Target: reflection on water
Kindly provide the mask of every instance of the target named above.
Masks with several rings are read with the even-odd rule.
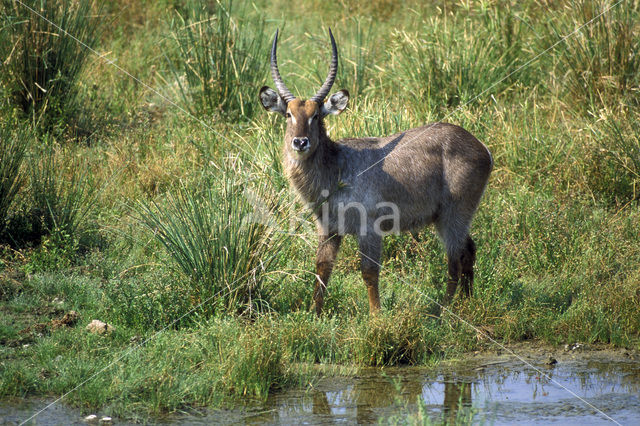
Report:
[[[544,367],[544,362],[531,361],[540,367],[544,374],[511,358],[503,357],[490,359],[466,360],[463,365],[441,366],[431,369],[413,367],[360,370],[356,377],[324,378],[312,388],[305,390],[291,390],[273,395],[263,404],[228,410],[212,410],[202,416],[175,416],[151,422],[158,424],[326,424],[340,423],[361,424],[401,422],[409,418],[420,423],[424,420],[453,424],[462,420],[475,423],[504,424],[522,423],[533,424],[610,424],[609,419],[583,402],[582,398],[621,424],[640,424],[640,362],[626,362],[561,360],[555,367]],[[82,414],[61,405],[38,416],[37,424],[75,424],[81,422]],[[19,406],[0,406],[0,425],[4,421],[18,423],[33,413],[33,408],[42,408],[43,400]],[[574,391],[580,399],[566,390]]]
[[[411,415],[416,420],[419,407],[434,422],[454,423],[461,420],[499,424],[522,422],[544,424],[555,421],[564,424],[607,424],[611,421],[581,400],[585,400],[622,424],[640,423],[640,364],[636,362],[562,362],[554,367],[540,367],[542,373],[518,362],[506,358],[500,361],[470,363],[467,367],[446,371],[412,367],[362,370],[356,378],[326,378],[314,388],[306,391],[290,391],[272,396],[258,412],[250,410],[218,412],[217,421],[240,421],[253,424],[325,424],[339,422],[366,424],[387,420],[401,420]],[[567,391],[572,390],[579,398]]]
[[[307,392],[293,391],[271,397],[264,408],[268,408],[254,415],[246,413],[243,421],[250,423],[296,423],[300,421],[307,423],[323,423],[353,421],[359,424],[377,423],[383,417],[416,411],[418,401],[428,402],[427,407],[440,414],[439,419],[455,423],[459,410],[472,407],[472,399],[474,383],[447,377],[432,383],[425,383],[418,379],[421,375],[418,369],[406,368],[387,372],[372,370],[368,371],[362,376],[356,379],[331,379],[331,384],[323,383],[318,387],[341,388],[337,390],[323,390],[315,389]],[[439,402],[433,401],[437,394],[440,398]],[[341,381],[342,386],[334,381]]]
[[[459,408],[472,407],[472,391],[473,383],[468,383],[464,381],[455,380],[453,381],[448,381],[444,383],[444,398],[443,407],[445,418],[448,422],[455,422]]]

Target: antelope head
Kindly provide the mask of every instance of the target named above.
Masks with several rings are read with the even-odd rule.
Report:
[[[328,114],[338,115],[346,108],[349,98],[349,92],[342,89],[325,100],[335,80],[338,65],[337,48],[333,35],[329,29],[332,48],[332,55],[329,73],[324,83],[317,93],[308,100],[296,98],[286,86],[279,73],[277,62],[277,47],[278,31],[276,31],[271,52],[271,72],[277,91],[265,86],[261,88],[259,95],[262,106],[268,111],[278,113],[286,117],[285,150],[293,159],[303,160],[311,156],[321,142],[321,137],[326,136],[323,120]]]

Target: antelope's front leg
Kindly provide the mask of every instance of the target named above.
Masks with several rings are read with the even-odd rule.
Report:
[[[359,237],[359,247],[361,259],[361,271],[364,282],[367,288],[370,310],[371,314],[380,311],[380,301],[378,285],[379,279],[381,251],[382,245],[382,237],[373,231]]]
[[[317,315],[320,315],[323,307],[324,299],[324,293],[326,289],[340,245],[343,237],[334,233],[329,235],[319,235],[319,244],[317,252],[316,267],[316,281],[313,299]]]

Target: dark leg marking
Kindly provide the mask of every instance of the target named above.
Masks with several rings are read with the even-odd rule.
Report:
[[[473,296],[474,265],[476,257],[476,246],[473,240],[469,235],[467,238],[464,251],[461,257],[461,283],[463,294],[464,296],[469,297]]]
[[[447,284],[447,290],[444,301],[444,304],[447,304],[452,301],[456,291],[458,284],[460,280],[461,264],[459,256],[452,256],[448,258],[448,266],[449,278]]]

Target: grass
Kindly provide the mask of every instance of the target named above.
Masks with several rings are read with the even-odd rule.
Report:
[[[476,11],[472,10],[426,18],[419,26],[418,30],[398,30],[395,35],[395,48],[399,50],[398,78],[406,85],[405,95],[426,100],[420,107],[428,111],[449,110],[472,101],[479,95],[488,92],[497,95],[511,88],[518,82],[526,84],[532,78],[531,74],[535,69],[529,68],[524,72],[515,74],[526,56],[522,54],[525,24],[516,18],[508,5],[506,9],[498,8]]]
[[[267,45],[264,20],[257,18],[250,18],[246,10],[247,6],[242,6],[238,13],[232,0],[224,3],[220,1],[210,5],[195,1],[186,1],[182,7],[182,12],[177,11],[172,21],[171,41],[170,50],[177,49],[176,60],[169,60],[169,69],[177,87],[185,108],[194,115],[231,120],[242,118],[251,118],[258,109],[254,97],[265,75],[263,64],[263,52]]]
[[[570,75],[569,83],[563,87],[572,97],[573,102],[593,108],[616,108],[618,102],[637,104],[638,76],[636,71],[640,65],[640,60],[638,56],[640,25],[635,18],[640,10],[640,3],[636,1],[629,2],[622,7],[615,7],[608,13],[604,13],[613,3],[602,1],[589,1],[579,0],[571,3],[579,20],[583,22],[594,20],[598,24],[589,26],[561,44],[558,59],[563,66],[556,78],[563,78],[562,72]],[[576,19],[567,19],[561,15],[558,19],[549,21],[549,29],[558,38],[576,28]]]
[[[67,0],[57,1],[29,0],[21,3],[5,0],[0,17],[2,24],[2,37],[0,37],[0,54],[3,59],[2,83],[6,92],[27,118],[45,130],[72,126],[77,118],[77,97],[79,79],[84,65],[90,53],[81,43],[90,48],[95,47],[99,37],[98,25],[93,4],[90,0]],[[65,34],[59,27],[74,36],[77,40]],[[36,17],[36,13],[42,15],[45,19]]]
[[[169,193],[165,204],[140,205],[139,210],[142,222],[162,245],[190,285],[184,295],[190,302],[188,309],[197,308],[198,314],[208,317],[219,311],[245,313],[251,316],[268,309],[264,286],[264,277],[270,273],[273,265],[277,265],[278,257],[286,256],[287,238],[275,231],[278,223],[263,216],[256,209],[256,202],[262,202],[265,213],[276,210],[280,201],[261,183],[251,191],[251,182],[238,182],[237,177],[242,171],[244,165],[236,163],[233,167],[207,173],[194,184],[181,186],[176,194]]]
[[[2,146],[17,146],[5,181],[15,197],[4,198],[6,228],[13,238],[3,238],[0,253],[0,398],[63,395],[106,366],[106,370],[70,394],[67,404],[139,420],[192,408],[242,404],[292,386],[304,386],[325,372],[316,363],[347,366],[424,365],[472,350],[494,347],[466,323],[488,330],[499,343],[535,339],[554,344],[597,342],[639,350],[640,180],[636,46],[639,13],[636,1],[615,9],[518,71],[513,72],[612,3],[584,0],[565,8],[534,0],[513,4],[500,1],[428,7],[417,1],[404,8],[392,1],[345,1],[326,9],[321,2],[306,2],[296,9],[281,0],[246,6],[215,3],[209,9],[181,1],[136,3],[120,0],[106,12],[105,29],[95,41],[97,49],[205,122],[209,130],[148,89],[95,58],[86,56],[73,79],[75,103],[60,115],[48,106],[38,113],[62,125],[52,128],[35,123],[15,96],[0,96],[1,123],[21,123],[2,128]],[[446,257],[432,230],[386,238],[381,282],[382,314],[372,318],[358,268],[356,241],[346,237],[325,300],[325,315],[318,319],[308,311],[313,291],[316,237],[307,212],[289,188],[279,159],[284,126],[279,118],[259,112],[256,92],[268,79],[269,41],[277,25],[281,28],[280,70],[292,91],[303,96],[315,93],[326,75],[329,53],[325,27],[332,26],[340,51],[339,83],[354,93],[348,112],[326,122],[333,138],[388,134],[442,118],[465,127],[491,148],[496,165],[471,231],[478,246],[475,294],[470,301],[455,300],[451,313],[435,318],[446,278]],[[115,326],[111,335],[95,336],[83,329],[94,318]],[[72,309],[81,315],[76,326],[55,328],[50,324]],[[91,137],[81,138],[71,124],[80,117],[92,117]],[[0,93],[15,94],[16,80],[2,79]],[[39,26],[30,15],[20,28]]]
[[[29,133],[18,126],[17,131],[13,129],[13,124],[8,120],[3,120],[0,124],[0,156],[3,160],[0,164],[0,235],[4,235],[10,209],[16,197],[24,183],[24,179],[22,167],[27,151],[29,143]]]
[[[70,157],[63,163],[60,155],[55,152],[64,148],[52,142],[44,141],[44,146],[33,153],[30,165],[30,174],[32,203],[35,226],[43,234],[61,233],[78,238],[83,224],[95,203],[96,184],[82,159]]]

